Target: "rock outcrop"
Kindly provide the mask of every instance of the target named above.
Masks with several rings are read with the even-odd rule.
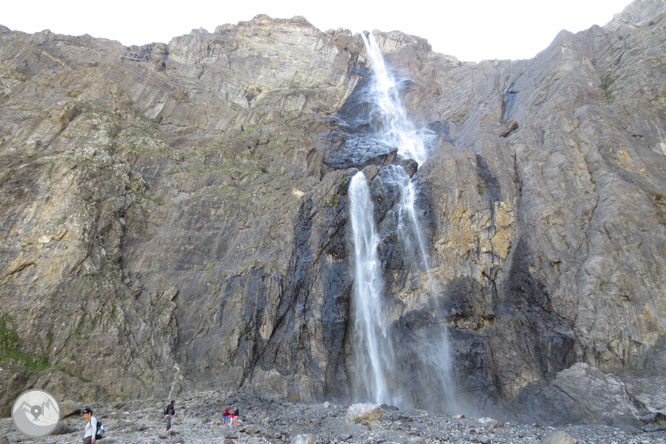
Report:
[[[210,388],[252,388],[296,401],[348,395],[351,278],[346,193],[350,175],[361,168],[371,180],[383,166],[400,161],[390,146],[375,154],[362,136],[373,124],[362,96],[369,74],[361,38],[345,31],[321,32],[302,19],[277,20],[258,15],[251,21],[177,37],[168,43],[126,48],[114,41],[41,33],[31,35],[0,28],[0,245],[0,286],[2,341],[2,414],[24,388],[40,386],[63,398],[157,396]],[[421,205],[439,301],[447,314],[460,399],[487,411],[506,405],[523,417],[533,417],[593,381],[617,382],[631,407],[610,415],[586,404],[544,417],[551,421],[630,421],[666,408],[664,391],[666,319],[666,79],[664,2],[637,1],[608,25],[573,34],[564,31],[533,60],[466,63],[432,52],[426,41],[396,32],[376,34],[387,60],[407,80],[402,97],[415,123],[432,134],[430,160],[409,170],[422,186]],[[380,252],[404,360],[428,334],[429,309],[416,294],[426,276],[408,268],[395,240],[389,235]],[[376,194],[379,224],[396,196]]]

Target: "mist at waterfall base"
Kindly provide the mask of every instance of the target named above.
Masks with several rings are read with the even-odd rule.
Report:
[[[364,118],[368,123],[354,144],[364,149],[354,155],[361,166],[372,157],[397,155],[397,164],[382,165],[370,184],[363,170],[354,175],[349,186],[350,215],[354,253],[353,333],[354,337],[352,391],[357,400],[410,408],[422,408],[444,412],[454,412],[458,409],[445,315],[439,304],[437,286],[431,275],[427,241],[420,219],[422,201],[416,176],[410,177],[400,162],[413,161],[420,166],[426,161],[434,141],[433,132],[413,126],[400,99],[401,82],[390,73],[372,33],[363,36],[371,72],[362,94]],[[378,252],[391,247],[401,259],[408,274],[406,300],[400,300],[385,282],[387,264],[381,262]],[[373,199],[391,202],[382,219],[378,220]],[[418,329],[409,324],[409,318],[419,318]]]

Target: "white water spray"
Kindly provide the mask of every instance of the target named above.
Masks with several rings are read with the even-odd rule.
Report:
[[[423,140],[408,117],[400,99],[398,86],[393,76],[389,73],[380,50],[373,35],[361,33],[370,62],[373,74],[373,87],[374,99],[380,110],[383,123],[384,139],[388,145],[398,147],[398,155],[405,159],[414,159],[420,166],[427,160],[427,151]]]
[[[389,325],[383,310],[382,296],[383,286],[379,259],[377,253],[379,238],[376,232],[373,216],[373,204],[365,175],[360,171],[352,178],[349,189],[351,205],[351,218],[355,251],[354,261],[355,297],[355,319],[359,345],[362,349],[357,351],[357,370],[360,381],[358,385],[377,403],[389,403],[393,401],[389,394],[385,370],[395,366],[393,349],[388,329]]]
[[[427,273],[427,285],[421,291],[439,323],[436,334],[424,335],[419,343],[420,352],[415,352],[420,362],[396,363],[396,355],[391,338],[391,322],[385,308],[384,290],[377,250],[380,240],[376,231],[370,190],[362,172],[355,175],[350,185],[351,218],[355,252],[354,259],[355,283],[354,290],[355,324],[358,340],[355,352],[357,378],[357,396],[379,403],[398,405],[404,403],[413,404],[413,397],[402,383],[416,377],[433,383],[434,390],[442,392],[429,394],[450,408],[454,406],[452,369],[446,324],[441,309],[435,301],[436,287],[430,271],[430,262],[416,207],[418,187],[401,166],[389,166],[384,169],[386,178],[398,186],[400,198],[395,209],[398,219],[397,233],[406,250],[415,252],[422,264],[421,271]],[[399,158],[415,160],[420,166],[426,161],[428,154],[422,131],[417,131],[409,119],[400,99],[398,85],[387,69],[382,55],[372,34],[362,34],[373,75],[371,95],[380,115],[378,119],[381,123],[380,138],[386,145],[396,147]],[[411,374],[399,375],[405,369]]]

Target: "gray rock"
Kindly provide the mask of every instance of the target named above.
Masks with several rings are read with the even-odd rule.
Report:
[[[666,414],[665,414],[661,412],[651,412],[651,413],[643,415],[639,418],[642,423],[649,424],[653,424],[666,423]]]
[[[79,430],[75,428],[66,424],[65,425],[62,421],[57,424],[55,428],[51,433],[53,435],[60,435],[73,433],[78,431]]]
[[[308,434],[300,434],[302,435],[298,435],[292,439],[291,443],[294,444],[316,444],[316,440],[315,436]]]
[[[80,404],[74,401],[70,400],[59,401],[60,415],[60,419],[65,418],[73,416],[79,416],[82,408]]]
[[[518,124],[515,120],[511,120],[497,125],[496,127],[490,130],[492,134],[502,137],[507,137],[516,130],[518,129]]]
[[[349,407],[347,411],[346,418],[347,422],[351,423],[368,422],[375,422],[381,419],[384,411],[382,407],[371,403],[361,403],[359,404],[354,404]]]
[[[394,147],[368,137],[379,123],[367,104],[368,66],[361,39],[344,30],[322,32],[302,19],[274,20],[264,16],[209,32],[199,29],[165,43],[128,48],[109,40],[0,30],[0,240],[3,333],[18,338],[11,351],[27,360],[3,363],[0,373],[0,414],[7,416],[13,400],[28,387],[42,387],[62,399],[76,393],[85,402],[152,396],[163,398],[214,386],[224,390],[245,388],[295,401],[317,401],[327,396],[350,399],[351,280],[347,188],[352,167],[376,173],[373,185],[388,306],[400,363],[417,363],[434,324],[448,325],[458,392],[469,394],[469,402],[492,410],[497,402],[525,421],[556,423],[587,416],[611,422],[635,422],[646,412],[662,410],[665,400],[666,262],[664,109],[664,3],[637,1],[609,24],[573,34],[564,31],[533,60],[466,63],[433,52],[425,40],[397,32],[376,34],[388,63],[411,80],[401,95],[409,113],[429,134],[430,159],[421,166],[404,164],[420,187],[419,203],[431,266],[430,275],[417,268],[395,235],[391,206],[401,197],[381,186],[382,172],[398,161]],[[447,411],[445,388],[405,371],[393,384],[415,403],[401,407]],[[435,323],[432,307],[416,296],[431,277],[447,318]],[[588,380],[595,403],[580,396],[566,399]],[[79,358],[96,350],[95,365]]]
[[[637,426],[642,413],[647,407],[631,394],[631,390],[625,383],[615,376],[603,373],[598,369],[583,363],[578,363],[569,368],[558,373],[546,390],[540,390],[537,396],[553,405],[557,405],[557,409],[564,411],[560,415],[569,422],[590,422],[621,423]]]
[[[262,433],[261,428],[254,424],[249,424],[244,426],[240,427],[240,432],[252,435],[253,434],[258,434]]]
[[[543,444],[578,444],[578,440],[577,440],[572,436],[566,432],[560,430],[553,433],[544,438],[541,442]]]

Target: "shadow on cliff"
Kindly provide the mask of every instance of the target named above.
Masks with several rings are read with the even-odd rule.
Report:
[[[571,366],[576,360],[574,334],[570,322],[557,315],[553,310],[545,287],[530,271],[533,261],[527,242],[521,238],[514,247],[511,265],[496,295],[491,282],[481,283],[469,277],[457,278],[447,283],[442,292],[451,330],[450,335],[452,346],[455,351],[455,372],[458,385],[457,394],[462,404],[473,412],[489,414],[499,418],[523,421],[544,420],[544,416],[536,416],[537,411],[550,411],[547,422],[556,423],[568,415],[564,412],[557,416],[555,408],[547,406],[553,399],[531,397],[527,404],[524,396],[519,403],[522,391],[537,386],[545,386],[558,372]]]
[[[336,199],[321,208],[315,208],[312,195],[306,195],[302,200],[294,226],[293,245],[286,276],[254,268],[250,273],[232,278],[226,285],[220,308],[220,323],[224,317],[227,304],[237,304],[232,294],[243,294],[242,320],[237,320],[243,329],[237,336],[237,343],[231,344],[230,365],[240,371],[235,382],[239,386],[264,387],[294,400],[304,400],[327,396],[343,396],[347,394],[345,385],[344,352],[347,325],[349,296],[351,285],[347,270],[344,230],[346,215],[342,199]],[[276,372],[281,376],[277,381],[265,376]],[[317,214],[322,215],[326,229],[321,229]],[[323,289],[323,297],[313,294]],[[338,192],[345,193],[343,185]]]

